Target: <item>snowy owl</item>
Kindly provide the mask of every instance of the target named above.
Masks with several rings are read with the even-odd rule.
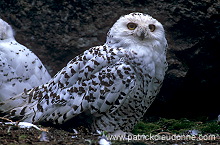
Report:
[[[63,124],[71,120],[73,124],[79,121],[73,119],[83,115],[88,116],[84,120],[92,119],[90,126],[93,131],[100,130],[111,132],[119,131],[128,132],[132,130],[135,124],[139,121],[153,101],[160,89],[167,68],[166,55],[166,50],[167,42],[162,24],[155,19],[148,15],[140,13],[133,13],[120,17],[108,32],[106,43],[103,45],[90,48],[83,53],[72,60],[46,84],[38,86],[8,100],[2,105],[9,114],[8,117],[19,117],[24,121],[36,123],[41,122],[51,122],[55,124]]]
[[[43,84],[50,80],[51,78],[49,74],[37,56],[24,46],[18,43],[14,38],[14,34],[12,29],[10,25],[6,22],[1,19],[0,20],[0,102],[1,102],[14,96],[23,92],[24,92],[24,89],[28,90]]]

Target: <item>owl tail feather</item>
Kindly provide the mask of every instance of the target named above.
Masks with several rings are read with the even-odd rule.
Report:
[[[36,102],[29,102],[30,94],[28,96],[25,90],[24,93],[22,93],[0,103],[0,112],[6,114],[4,117],[12,119],[19,120],[21,119],[26,121],[29,122],[33,122],[30,120],[26,120],[24,119],[28,117],[26,116],[33,116],[34,114],[34,113],[31,108],[37,104],[37,100]]]

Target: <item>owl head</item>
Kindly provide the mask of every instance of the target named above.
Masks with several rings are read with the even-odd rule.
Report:
[[[150,45],[154,45],[161,44],[166,45],[167,42],[165,38],[164,29],[161,23],[157,21],[157,20],[146,14],[135,12],[137,13],[131,13],[127,15],[120,17],[108,32],[106,44],[111,46],[122,47],[126,47],[130,45]]]
[[[4,40],[10,38],[14,38],[14,34],[13,30],[9,24],[1,19],[0,20],[0,40]]]

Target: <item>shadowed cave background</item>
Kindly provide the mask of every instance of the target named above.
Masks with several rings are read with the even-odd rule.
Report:
[[[148,14],[152,16],[162,23],[165,29],[169,47],[167,58],[169,68],[166,74],[163,86],[158,96],[144,117],[158,116],[157,117],[177,118],[190,117],[188,118],[207,117],[210,119],[217,119],[217,115],[220,114],[219,96],[220,86],[220,56],[219,52],[220,46],[220,1],[216,0],[159,0],[155,1],[143,0],[117,0],[113,1],[109,0],[45,0],[0,0],[0,18],[11,24],[15,31],[15,37],[17,41],[30,49],[40,58],[47,68],[52,76],[56,74],[61,69],[73,58],[87,49],[91,47],[104,44],[108,30],[120,16],[133,12],[140,12]]]

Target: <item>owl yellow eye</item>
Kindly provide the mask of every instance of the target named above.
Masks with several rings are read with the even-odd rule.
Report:
[[[137,24],[133,23],[129,23],[128,22],[127,27],[129,30],[134,30],[137,26]]]
[[[152,33],[156,28],[157,27],[153,24],[151,24],[150,23],[149,28]]]

